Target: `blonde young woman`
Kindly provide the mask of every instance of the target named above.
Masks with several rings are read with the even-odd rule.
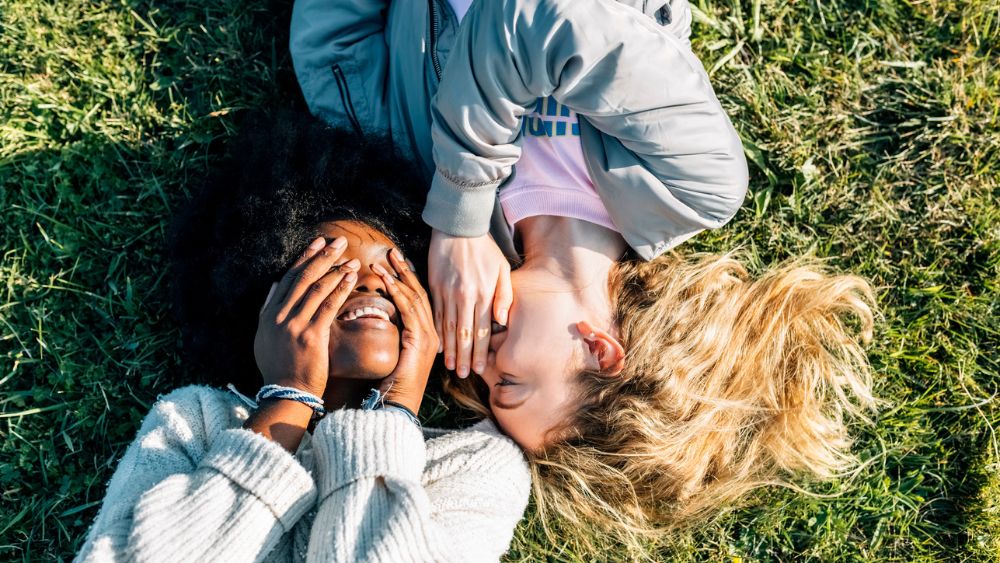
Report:
[[[862,346],[873,328],[872,291],[865,281],[799,263],[752,277],[737,260],[722,256],[683,256],[667,251],[701,230],[725,225],[742,203],[748,177],[740,142],[689,45],[690,11],[685,1],[461,0],[410,2],[375,0],[296,0],[290,51],[309,108],[327,121],[349,125],[362,134],[388,132],[399,150],[415,155],[433,181],[423,219],[434,228],[428,269],[446,366],[456,371],[448,385],[460,402],[491,418],[529,454],[536,502],[544,514],[593,523],[630,541],[709,515],[758,486],[811,475],[825,478],[851,466],[847,420],[872,404],[869,372]],[[516,161],[516,175],[497,189]],[[511,272],[502,256],[521,262]]]

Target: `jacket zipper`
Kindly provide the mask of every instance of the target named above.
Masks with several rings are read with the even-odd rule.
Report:
[[[437,12],[435,9],[435,0],[428,0],[430,17],[430,52],[431,60],[438,82],[441,79],[442,71],[438,56],[436,44],[440,30]]]
[[[346,79],[340,65],[334,64],[331,69],[337,83],[339,89],[342,102],[347,112],[348,117],[354,130],[359,136],[362,135],[362,129],[351,100]]]

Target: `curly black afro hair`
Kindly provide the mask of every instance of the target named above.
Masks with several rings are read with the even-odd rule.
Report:
[[[252,353],[258,313],[272,281],[277,280],[317,234],[316,226],[322,222],[346,219],[360,220],[382,231],[412,259],[418,272],[425,271],[419,259],[425,258],[430,231],[419,219],[426,186],[416,166],[397,155],[387,139],[362,139],[352,132],[332,129],[310,115],[282,112],[271,119],[260,115],[248,118],[230,147],[228,160],[220,166],[176,217],[172,229],[171,255],[174,305],[183,335],[185,361],[205,374],[205,382],[221,386],[231,381],[244,392],[255,392],[262,382]]]

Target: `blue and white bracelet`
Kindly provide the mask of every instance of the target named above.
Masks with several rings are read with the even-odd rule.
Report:
[[[323,417],[326,413],[322,399],[310,393],[305,392],[295,388],[276,385],[266,385],[259,390],[254,401],[242,394],[230,383],[227,387],[232,392],[243,402],[249,407],[253,409],[259,408],[259,402],[270,399],[279,399],[290,400],[302,403],[312,408],[316,417]]]

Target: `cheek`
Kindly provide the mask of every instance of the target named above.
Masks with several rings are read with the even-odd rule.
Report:
[[[523,416],[518,413],[490,407],[501,431],[509,437],[523,449],[529,451],[540,451],[544,444],[544,434],[542,422],[533,420],[530,416]]]
[[[497,365],[503,371],[518,375],[536,374],[554,372],[561,372],[574,365],[576,361],[575,349],[579,344],[569,330],[569,324],[555,319],[551,316],[535,315],[525,315],[512,320],[507,337],[497,352]]]

